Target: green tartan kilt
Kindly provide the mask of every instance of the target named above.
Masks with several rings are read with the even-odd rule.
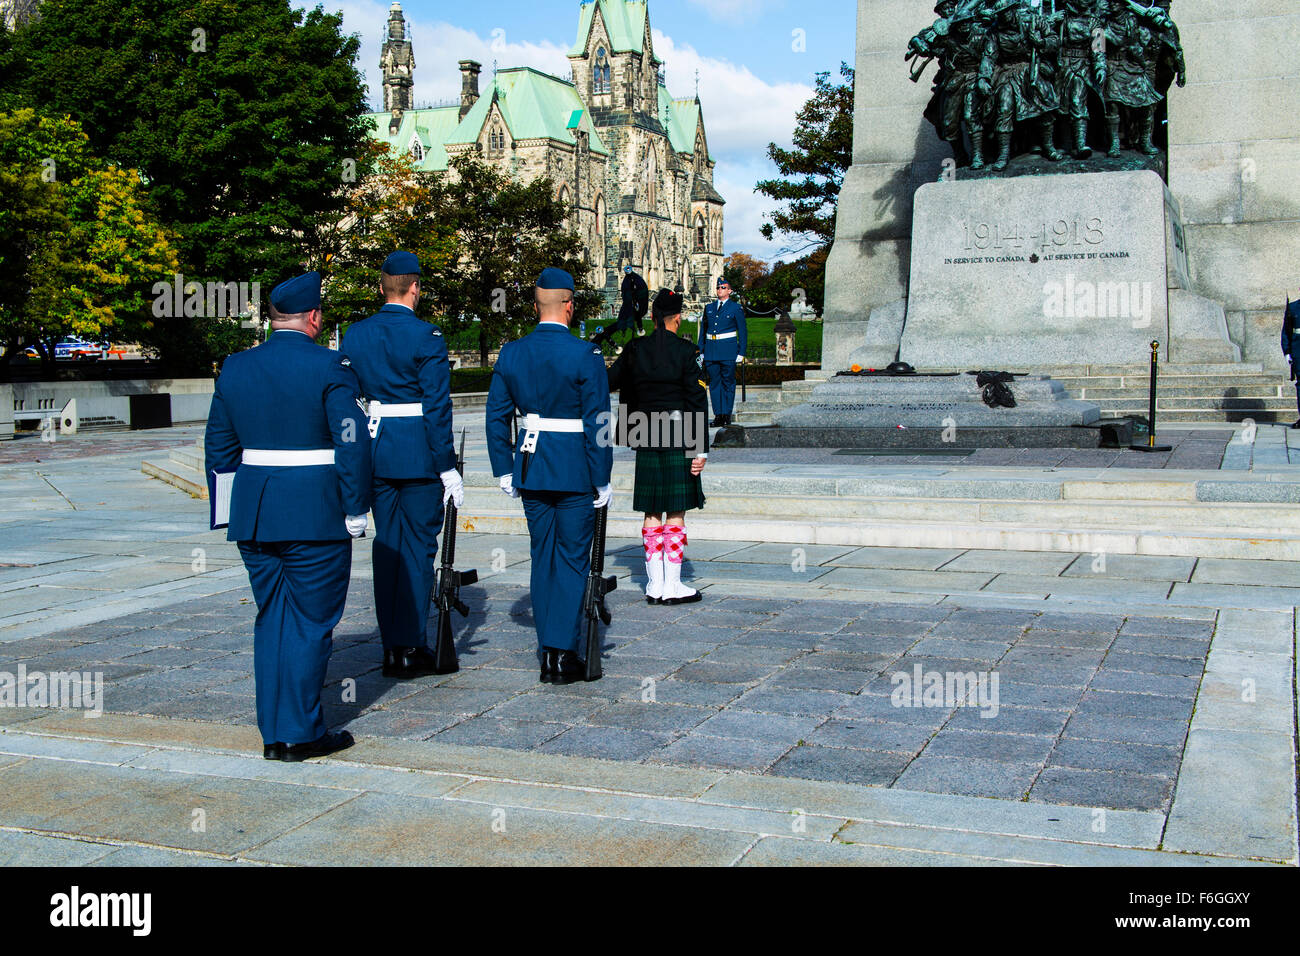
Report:
[[[700,477],[690,474],[691,460],[682,449],[672,450],[637,450],[636,455],[634,497],[634,510],[643,513],[674,513],[704,507],[705,501]]]

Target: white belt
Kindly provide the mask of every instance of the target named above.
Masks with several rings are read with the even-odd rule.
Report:
[[[368,430],[372,439],[376,438],[381,420],[387,418],[423,417],[423,407],[421,403],[387,404],[375,401],[370,401],[367,411],[369,417],[368,424]]]
[[[242,454],[242,463],[247,465],[269,467],[296,467],[330,465],[335,463],[335,449],[283,450],[245,449]]]
[[[537,438],[540,433],[547,432],[582,433],[584,429],[584,421],[580,419],[567,419],[545,418],[535,414],[527,414],[524,419],[525,435],[520,452],[532,453],[536,451]]]
[[[368,414],[373,418],[418,417],[423,416],[423,408],[421,403],[394,404],[387,404],[375,401],[371,401],[368,406]]]
[[[735,331],[718,334],[710,334],[706,336],[709,340],[729,339],[737,337],[738,333]]]

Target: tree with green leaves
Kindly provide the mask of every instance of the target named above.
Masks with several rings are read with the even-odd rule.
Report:
[[[768,156],[776,166],[780,177],[759,182],[754,190],[785,205],[774,212],[760,230],[771,241],[778,233],[790,237],[791,246],[783,252],[798,254],[829,246],[834,237],[837,202],[844,175],[852,161],[854,70],[845,62],[840,67],[841,84],[833,82],[828,71],[816,74],[815,95],[797,113],[792,149],[785,149],[772,142],[768,148]]]
[[[137,173],[103,163],[90,154],[87,137],[78,124],[69,118],[53,119],[28,109],[0,114],[0,208],[0,337],[10,354],[21,341],[35,345],[48,372],[53,368],[55,343],[73,332],[96,340],[149,341],[153,326],[149,309],[153,283],[170,280],[178,267],[172,234],[153,219]]]
[[[458,258],[422,284],[434,311],[440,314],[445,334],[453,335],[477,324],[480,358],[485,366],[491,350],[530,331],[537,319],[533,306],[535,280],[545,267],[554,266],[571,272],[577,288],[574,324],[600,313],[601,298],[588,279],[591,269],[581,237],[566,227],[567,208],[557,199],[553,182],[547,176],[523,183],[470,154],[452,160],[451,173],[444,182],[444,211],[458,244]]]
[[[321,265],[327,276],[325,303],[327,326],[348,325],[374,313],[383,302],[379,289],[379,267],[388,254],[399,249],[414,253],[421,260],[425,292],[418,309],[422,317],[428,314],[435,299],[428,294],[460,257],[454,221],[449,215],[446,183],[437,174],[416,170],[409,154],[392,154],[383,144],[374,143],[373,173],[364,176],[350,192],[346,214],[333,233],[330,251]]]
[[[365,175],[368,112],[363,79],[355,64],[360,40],[342,32],[342,15],[293,9],[287,0],[45,0],[40,17],[14,33],[0,87],[0,102],[9,97],[51,115],[70,115],[81,121],[93,154],[117,166],[141,171],[152,210],[178,234],[179,266],[187,281],[259,282],[264,292],[309,261],[323,260],[335,224],[345,214],[347,185]],[[166,330],[173,344],[216,336],[207,353],[218,352],[231,331],[206,319],[177,319]],[[202,355],[194,354],[189,364],[207,367]]]

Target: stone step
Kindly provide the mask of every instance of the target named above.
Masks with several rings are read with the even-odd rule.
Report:
[[[202,471],[179,462],[169,457],[165,459],[144,460],[141,465],[143,473],[172,485],[184,491],[194,498],[208,499],[207,483]]]
[[[1104,528],[1016,525],[981,523],[896,521],[802,521],[795,519],[755,518],[740,521],[706,511],[692,512],[687,522],[693,540],[737,541],[750,540],[796,545],[819,544],[853,547],[934,548],[1152,555],[1271,560],[1300,560],[1300,534],[1272,531],[1248,535],[1239,531],[1161,530],[1140,531]],[[466,508],[460,515],[460,529],[470,532],[525,535],[528,529],[522,512]],[[631,501],[620,502],[611,511],[607,533],[612,537],[637,537],[643,519],[638,515],[627,515]]]
[[[1195,387],[1158,387],[1157,398],[1162,401],[1176,401],[1186,399],[1202,399],[1219,400],[1228,399],[1263,400],[1280,399],[1294,403],[1295,395],[1291,388],[1284,391],[1278,387],[1260,386],[1236,388],[1221,391],[1212,391]],[[1071,393],[1082,400],[1100,404],[1117,401],[1138,402],[1145,401],[1149,395],[1149,388],[1085,388]]]
[[[1260,363],[1242,363],[1226,364],[1197,364],[1163,363],[1159,366],[1159,375],[1236,376],[1246,374],[1261,374],[1265,371]],[[1149,362],[1102,366],[1064,366],[1041,371],[1057,379],[1083,377],[1149,375]]]
[[[196,471],[202,473],[205,465],[203,451],[195,446],[187,446],[169,450],[169,457],[172,461]]]

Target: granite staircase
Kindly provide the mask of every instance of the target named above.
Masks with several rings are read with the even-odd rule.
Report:
[[[1214,365],[1161,365],[1158,381],[1157,406],[1158,424],[1191,423],[1290,422],[1297,418],[1295,388],[1282,373],[1264,370],[1258,362]],[[1039,370],[1060,382],[1070,397],[1098,404],[1104,418],[1148,415],[1149,365],[1118,365],[1114,366],[1078,366]],[[773,412],[807,401],[813,388],[830,377],[828,372],[813,371],[803,380],[785,382],[781,387],[769,386],[749,388],[747,402],[737,401],[735,423],[752,426],[771,425]]]

